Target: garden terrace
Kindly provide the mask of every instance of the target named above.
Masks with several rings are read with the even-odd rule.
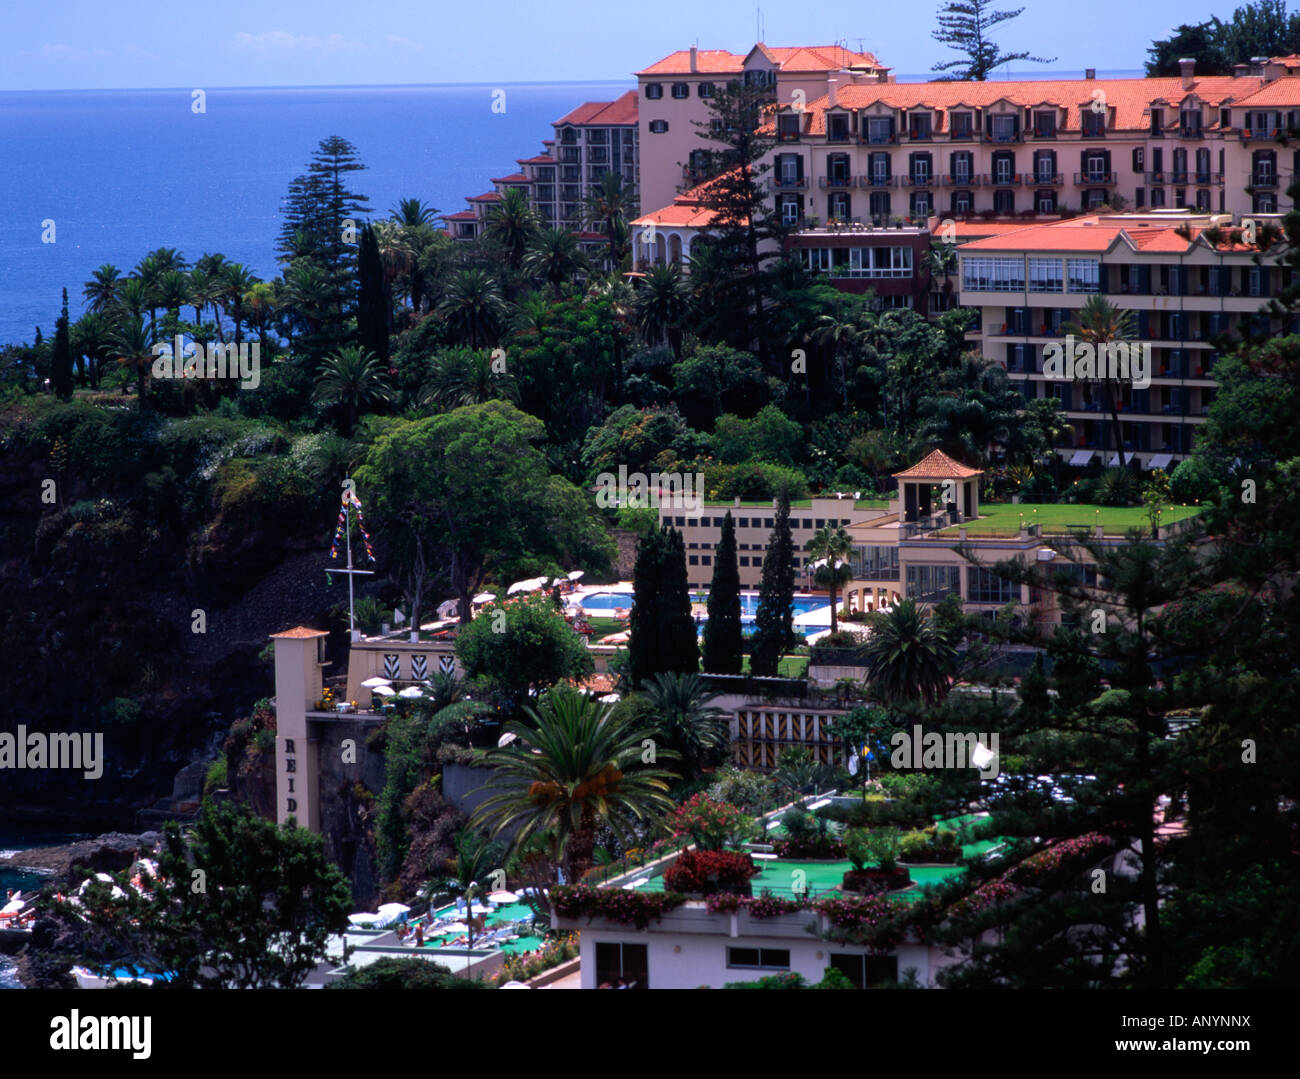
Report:
[[[1022,527],[1037,527],[1040,535],[1067,535],[1080,530],[1093,535],[1100,525],[1105,536],[1124,536],[1132,527],[1150,531],[1146,507],[1124,507],[1096,506],[1078,503],[1052,504],[1029,503],[1011,504],[984,504],[980,505],[980,516],[959,526],[950,526],[932,533],[929,538],[957,539],[962,529],[968,537],[1018,537]],[[1162,530],[1195,516],[1200,512],[1199,507],[1172,506],[1163,507],[1160,520]]]

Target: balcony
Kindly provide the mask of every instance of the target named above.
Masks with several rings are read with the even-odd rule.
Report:
[[[969,130],[960,131],[954,130],[949,133],[949,141],[961,141],[966,142],[973,141],[974,137],[973,131]]]
[[[898,177],[891,176],[860,176],[858,179],[859,186],[863,188],[882,188],[898,186]]]
[[[1205,171],[1197,171],[1192,174],[1192,182],[1198,185],[1209,185],[1222,183],[1222,174]]]
[[[780,131],[777,136],[777,141],[781,143],[796,143],[800,141],[800,132],[796,130],[794,131]]]
[[[1055,126],[1045,128],[1035,127],[1032,132],[1033,138],[1038,139],[1052,140],[1058,138],[1058,131]]]
[[[1177,136],[1181,139],[1198,140],[1204,138],[1204,133],[1203,128],[1199,125],[1193,126],[1180,126]]]
[[[1188,170],[1175,170],[1170,174],[1172,184],[1187,184],[1189,175]]]
[[[983,141],[987,143],[998,144],[1015,144],[1023,142],[1023,136],[1019,132],[1007,133],[1000,133],[986,132],[983,137]]]
[[[996,173],[992,174],[984,174],[982,178],[985,186],[1020,186],[1022,182],[1022,174],[1014,173]]]
[[[684,179],[697,182],[703,181],[708,178],[708,173],[706,169],[700,166],[683,165],[682,170],[682,175]]]
[[[915,173],[911,175],[905,175],[901,177],[902,186],[925,187],[929,187],[934,185],[936,181],[934,175],[929,173]]]
[[[802,177],[793,178],[787,177],[774,177],[772,181],[772,186],[776,189],[783,191],[791,191],[806,190],[808,186],[808,182],[806,178]]]
[[[942,177],[942,183],[945,186],[958,187],[977,187],[981,186],[981,176],[970,173],[961,173],[959,174],[947,174]]]
[[[926,142],[933,141],[933,135],[930,130],[920,131],[915,131],[909,130],[908,135],[908,141],[921,141]]]
[[[1285,133],[1285,129],[1278,127],[1248,127],[1242,127],[1241,134],[1242,141],[1254,141],[1275,139]]]
[[[872,134],[868,133],[860,136],[859,140],[862,144],[873,145],[890,145],[898,143],[900,137],[895,133],[891,133],[887,135]]]
[[[1059,173],[1037,173],[1026,175],[1026,182],[1036,186],[1062,186],[1064,182],[1063,174]]]
[[[1074,173],[1074,182],[1079,185],[1098,186],[1112,185],[1117,182],[1115,173],[1097,172],[1090,172]]]
[[[1278,185],[1278,177],[1276,173],[1268,172],[1253,172],[1250,177],[1250,186],[1257,188],[1276,188]]]
[[[854,186],[854,181],[852,175],[831,175],[819,177],[819,186],[823,189],[846,189]]]
[[[1166,173],[1162,170],[1160,171],[1149,171],[1144,174],[1145,183],[1153,185],[1158,185],[1166,183]]]

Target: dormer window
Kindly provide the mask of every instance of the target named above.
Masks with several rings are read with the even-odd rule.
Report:
[[[1106,128],[1106,109],[1094,110],[1090,105],[1084,107],[1082,115],[1082,133],[1084,137],[1094,138],[1103,136]]]
[[[1150,131],[1151,137],[1163,137],[1163,109],[1157,108],[1152,108],[1150,116]]]
[[[867,142],[875,144],[885,144],[893,141],[894,121],[892,117],[873,116],[867,119]]]
[[[1038,138],[1052,138],[1056,136],[1057,118],[1055,110],[1040,110],[1033,113],[1034,135]]]
[[[847,115],[841,114],[830,114],[827,119],[827,133],[828,141],[837,142],[847,141],[849,137],[849,119]]]
[[[909,138],[915,140],[927,140],[931,138],[931,114],[927,112],[914,112],[908,114],[908,130]]]
[[[1202,130],[1202,115],[1199,107],[1183,108],[1180,114],[1180,135],[1185,138],[1197,138],[1201,136]]]
[[[795,113],[784,113],[779,116],[778,123],[778,137],[780,141],[797,141],[800,133],[800,115]]]
[[[971,112],[956,112],[951,114],[950,121],[951,128],[950,137],[956,139],[971,139],[973,130],[973,116]]]

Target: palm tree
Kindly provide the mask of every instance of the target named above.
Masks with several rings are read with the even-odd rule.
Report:
[[[519,272],[528,248],[537,240],[540,230],[540,216],[530,203],[526,194],[515,188],[507,188],[500,200],[490,212],[484,234],[489,241],[499,246],[505,253],[508,264],[512,271]]]
[[[174,321],[179,321],[181,306],[189,302],[191,297],[191,282],[187,273],[175,269],[162,272],[158,277],[155,284],[155,295],[160,307],[166,311]]]
[[[153,350],[154,335],[152,326],[146,328],[142,317],[134,316],[112,337],[112,348],[122,366],[135,368],[138,400],[142,407],[146,399],[146,378],[155,357]]]
[[[121,272],[115,265],[105,263],[93,272],[92,279],[83,287],[83,296],[87,300],[88,310],[94,313],[104,313],[110,311],[116,305],[118,292],[121,282]]]
[[[453,277],[437,307],[438,314],[444,318],[454,333],[467,340],[471,348],[477,348],[494,337],[507,312],[507,307],[497,283],[486,270],[472,268],[461,270]]]
[[[845,368],[845,353],[851,350],[861,337],[862,329],[854,318],[841,318],[841,310],[833,313],[819,315],[816,319],[812,337],[814,343],[827,349],[830,354],[832,363],[838,358],[842,393],[842,403],[847,408],[847,374]]]
[[[265,350],[267,346],[267,330],[274,313],[275,290],[272,284],[258,281],[244,295],[244,304],[248,311],[249,321],[258,331],[260,349]]]
[[[691,309],[691,301],[688,287],[677,266],[660,264],[653,267],[640,285],[637,301],[638,325],[648,345],[655,345],[666,340],[673,352],[675,360],[681,361],[683,326]]]
[[[71,328],[71,339],[74,355],[85,357],[88,362],[88,375],[91,388],[97,388],[99,384],[101,365],[104,359],[112,354],[113,346],[113,330],[107,318],[101,312],[91,311],[79,318]]]
[[[149,308],[149,291],[145,284],[140,278],[130,277],[120,283],[117,292],[117,311],[126,315],[131,319],[142,319],[145,310]],[[150,321],[152,323],[152,309]]]
[[[284,272],[281,293],[281,308],[285,314],[293,313],[301,321],[309,335],[315,335],[321,328],[331,296],[331,291],[327,278],[319,267],[311,263],[304,262],[292,265]]]
[[[533,291],[524,296],[516,303],[511,316],[511,328],[517,331],[533,331],[540,333],[546,325],[551,311],[551,305],[545,293],[540,291]]]
[[[390,289],[398,278],[409,273],[415,263],[415,252],[406,228],[392,221],[380,221],[374,223],[372,227],[384,272],[385,285]]]
[[[621,176],[615,172],[602,173],[597,186],[584,198],[581,208],[581,218],[584,225],[599,228],[605,232],[609,248],[610,270],[617,272],[627,252],[628,233],[626,227],[628,221],[637,215],[637,200],[634,190],[624,186]],[[617,227],[621,224],[625,227],[621,230]]]
[[[233,321],[235,334],[234,339],[237,346],[241,341],[241,330],[246,309],[245,297],[259,280],[252,271],[240,263],[228,263],[221,268],[218,287],[222,305]]]
[[[868,684],[885,700],[921,700],[933,704],[948,693],[950,675],[954,667],[956,651],[934,620],[909,597],[887,611],[873,615],[870,637],[864,649]]]
[[[464,405],[482,403],[492,399],[515,400],[517,391],[513,378],[506,372],[494,373],[490,352],[455,347],[436,354],[431,363],[429,376],[421,390],[419,405],[431,404],[450,409]]]
[[[728,745],[729,733],[723,711],[710,703],[716,698],[707,691],[699,674],[666,672],[652,676],[645,684],[644,695],[657,731],[668,747],[681,757],[683,779],[695,779],[717,751]]]
[[[810,568],[814,568],[814,580],[817,585],[828,589],[831,609],[831,629],[833,634],[838,631],[836,598],[839,590],[852,579],[852,569],[848,561],[853,546],[851,538],[841,525],[820,528],[807,543],[806,550],[810,561]]]
[[[1098,346],[1112,342],[1134,342],[1137,336],[1136,314],[1132,311],[1115,307],[1102,294],[1093,294],[1087,298],[1080,309],[1076,320],[1063,325],[1061,330],[1093,346],[1096,351],[1097,369],[1102,373],[1111,419],[1111,433],[1120,468],[1127,467],[1118,415],[1118,397],[1116,380],[1109,376],[1109,364],[1105,362]]]
[[[465,923],[468,928],[468,947],[473,948],[474,936],[473,903],[487,887],[480,878],[486,878],[493,868],[501,864],[503,850],[500,844],[469,828],[462,828],[455,837],[454,875],[442,881],[431,881],[425,886],[424,897],[432,906],[447,898],[458,898],[464,900],[466,907]]]
[[[527,274],[534,278],[543,280],[550,284],[557,299],[561,294],[561,285],[587,266],[574,234],[564,229],[551,228],[544,231],[524,257],[522,267]]]
[[[341,404],[346,407],[347,425],[345,434],[350,435],[355,428],[361,406],[372,403],[385,403],[391,400],[391,390],[385,369],[380,360],[367,350],[356,346],[346,346],[323,361],[314,396],[315,402],[328,405]]]
[[[654,733],[636,724],[631,717],[565,685],[549,689],[536,709],[525,709],[532,722],[510,721],[505,730],[516,739],[506,747],[489,752],[488,759],[496,768],[496,785],[503,791],[485,800],[475,812],[471,824],[489,827],[494,835],[515,826],[514,849],[518,850],[538,835],[549,837],[553,862],[563,870],[566,882],[577,882],[592,865],[597,828],[607,826],[619,833],[632,823],[654,822],[675,807],[667,794],[669,773],[655,767],[642,767],[643,741]],[[671,750],[658,753],[659,758],[672,758]]]
[[[438,210],[429,206],[420,199],[412,197],[400,199],[397,206],[391,210],[391,220],[405,227],[434,226],[437,219]]]

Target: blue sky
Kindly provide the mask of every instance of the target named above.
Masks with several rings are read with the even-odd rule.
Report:
[[[0,90],[307,85],[481,83],[621,79],[670,52],[691,45],[745,51],[756,39],[756,4],[751,0],[657,0],[630,4],[625,0],[493,0],[483,3],[434,4],[426,0],[230,0],[162,5],[155,0],[55,0],[54,5],[10,0],[0,38]],[[1058,58],[1054,67],[1064,71],[1093,67],[1103,71],[1140,68],[1148,44],[1180,23],[1230,15],[1238,0],[1210,3],[1196,0],[1006,0],[993,5],[1002,10],[1026,4],[1026,12],[994,33],[1003,48]],[[767,44],[861,44],[900,74],[922,73],[950,55],[930,37],[940,0],[920,0],[901,6],[864,0],[828,0],[815,4],[768,1],[761,6]]]

